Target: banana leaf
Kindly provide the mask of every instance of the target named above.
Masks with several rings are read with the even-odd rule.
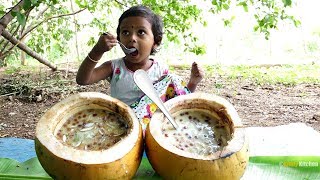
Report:
[[[249,158],[249,163],[243,176],[242,179],[258,179],[262,180],[266,179],[279,179],[302,180],[300,179],[309,180],[313,180],[320,179],[320,156],[255,156]],[[12,159],[6,158],[0,158],[0,179],[12,180],[31,179],[51,179],[51,177],[45,172],[36,156],[22,163]],[[156,180],[161,178],[152,168],[147,158],[143,157],[139,168],[134,178],[139,180],[148,179],[154,179]]]
[[[19,162],[15,160],[7,158],[0,158],[0,179],[11,180],[20,179],[18,180],[25,179],[40,179],[38,180],[47,179],[52,179],[44,170],[41,165],[36,156],[22,163]]]

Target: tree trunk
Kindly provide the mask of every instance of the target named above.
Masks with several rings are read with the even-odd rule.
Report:
[[[13,8],[2,17],[1,16],[0,23],[0,34],[2,34],[2,33],[9,23],[13,18],[13,16],[11,14],[12,11],[19,11],[21,8],[24,2],[24,0],[21,0],[20,2],[16,4]]]
[[[52,64],[47,60],[43,58],[39,55],[24,44],[22,43],[14,37],[7,31],[4,29],[1,35],[13,44],[17,46],[18,46],[18,48],[25,52],[32,57],[39,61],[40,63],[44,64],[49,67],[53,70],[57,70],[57,67],[53,64]]]
[[[21,65],[26,66],[26,53],[24,51],[20,51],[20,57]],[[24,43],[25,37],[24,37],[20,40],[23,44]],[[22,33],[23,32],[20,32],[20,37]]]
[[[20,57],[21,65],[26,66],[27,65],[26,62],[26,53],[23,51],[20,52]]]
[[[75,43],[76,47],[77,59],[78,60],[80,59],[79,50],[78,41],[77,24],[76,13],[75,15],[74,13],[73,18],[75,29]],[[70,0],[72,13],[76,12],[74,10],[74,9],[72,0]]]

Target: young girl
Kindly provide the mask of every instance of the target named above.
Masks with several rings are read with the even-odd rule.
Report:
[[[163,35],[163,23],[160,17],[154,14],[149,8],[140,5],[132,7],[124,12],[119,19],[116,37],[109,33],[102,34],[98,41],[81,64],[77,74],[76,80],[79,85],[93,84],[101,80],[109,79],[111,87],[111,96],[118,99],[131,106],[135,112],[143,127],[145,128],[156,109],[156,105],[135,85],[133,78],[133,74],[137,69],[142,69],[147,72],[162,100],[165,101],[176,96],[194,92],[198,84],[204,76],[203,72],[196,63],[192,64],[190,80],[187,84],[182,81],[181,78],[173,74],[169,74],[167,66],[149,57],[156,52],[161,43]],[[128,48],[133,48],[137,49],[133,53],[127,54],[121,58],[104,62],[101,66],[95,67],[97,63],[101,58],[104,53],[110,50],[117,45],[118,40]]]

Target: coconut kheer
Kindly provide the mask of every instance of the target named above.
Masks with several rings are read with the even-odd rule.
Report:
[[[227,140],[231,139],[231,135],[225,125],[218,121],[216,116],[215,116],[210,112],[206,110],[200,109],[185,109],[174,113],[172,115],[176,122],[179,126],[179,129],[177,130],[173,128],[169,121],[163,125],[162,130],[163,135],[177,148],[181,150],[186,151],[190,153],[195,153],[199,155],[208,155],[213,153],[219,150],[223,147],[227,145]]]
[[[158,111],[153,116],[147,128],[145,138],[146,150],[146,154],[153,169],[164,179],[179,179],[183,180],[204,179],[216,180],[225,179],[240,179],[244,172],[249,160],[248,143],[244,128],[234,128],[242,125],[241,120],[235,109],[226,99],[212,94],[202,93],[193,93],[176,97],[165,102],[167,108],[180,128],[176,129],[169,123],[164,114]]]
[[[67,120],[57,132],[55,136],[63,142],[63,143],[78,149],[89,150],[97,150],[106,149],[119,141],[127,135],[129,129],[126,121],[118,114],[107,110],[99,109],[86,109],[75,114],[68,118]]]

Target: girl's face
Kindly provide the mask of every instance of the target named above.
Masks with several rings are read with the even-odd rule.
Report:
[[[154,41],[154,36],[152,30],[152,26],[146,18],[138,16],[134,16],[132,17],[128,17],[124,19],[123,20],[120,25],[120,40],[126,47],[131,48],[133,47],[137,49],[137,51],[128,55],[127,55],[125,59],[131,63],[145,63],[149,60],[149,56],[151,52],[151,50],[157,46]]]

